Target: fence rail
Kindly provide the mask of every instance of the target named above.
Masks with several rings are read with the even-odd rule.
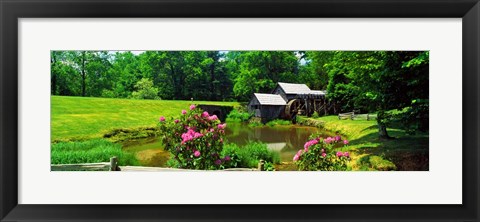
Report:
[[[154,167],[132,166],[118,166],[118,157],[112,157],[109,162],[94,163],[74,164],[51,164],[51,171],[138,171],[161,172],[165,172],[188,171],[205,171],[203,170],[194,170],[186,169],[170,168]],[[229,168],[221,171],[264,171],[265,169],[264,164],[266,163],[262,160],[260,160],[257,169],[251,168]]]
[[[377,115],[375,114],[355,114],[355,112],[348,112],[346,113],[339,113],[338,115],[338,119],[341,120],[349,119],[354,120],[373,120],[377,118]]]
[[[114,156],[110,158],[110,162],[93,163],[71,164],[52,164],[51,167],[51,171],[120,171],[120,169],[118,166],[118,158]]]

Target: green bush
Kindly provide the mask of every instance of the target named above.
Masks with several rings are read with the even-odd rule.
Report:
[[[316,138],[306,142],[303,149],[301,149],[294,155],[293,160],[297,165],[299,170],[311,171],[315,171],[319,170],[324,171],[341,171],[350,170],[347,164],[350,160],[350,156],[349,152],[343,152],[339,149],[334,146],[338,143],[343,143],[345,147],[349,143],[348,140],[342,140],[341,136],[338,135],[334,137],[327,137],[326,139],[320,138]]]
[[[147,78],[143,78],[137,82],[134,87],[135,87],[136,91],[132,92],[132,96],[131,97],[135,99],[161,99],[158,95],[159,89],[154,86],[153,80],[151,80]]]
[[[287,120],[276,119],[271,121],[270,121],[265,124],[266,125],[272,127],[278,125],[290,125],[292,124],[291,121]]]
[[[227,116],[226,122],[246,122],[253,116],[251,113],[240,111],[236,109],[233,109]]]
[[[235,168],[233,167],[242,168],[257,168],[259,160],[263,160],[267,163],[280,163],[280,156],[278,152],[272,151],[268,149],[266,144],[258,142],[248,142],[245,146],[240,146],[231,143],[225,144],[224,148],[222,152],[222,156],[229,156],[231,160],[225,167],[228,168]]]
[[[216,115],[211,115],[192,104],[188,110],[182,110],[181,115],[178,119],[171,119],[167,120],[163,116],[159,118],[160,138],[165,147],[164,149],[170,152],[173,160],[167,164],[179,168],[188,169],[215,170],[224,168],[224,164],[228,164],[230,161],[229,157],[220,156],[224,145],[223,140],[224,140],[226,123],[222,124]]]
[[[51,164],[71,164],[88,163],[109,162],[111,157],[117,156],[119,161],[119,165],[125,166],[126,165],[138,165],[138,162],[135,157],[133,153],[129,153],[123,152],[120,144],[115,144],[103,139],[96,139],[79,142],[61,142],[51,145]]]

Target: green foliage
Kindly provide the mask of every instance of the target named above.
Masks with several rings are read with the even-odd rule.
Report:
[[[411,100],[419,100],[428,99],[428,52],[408,51],[369,51],[359,52],[352,51],[348,52],[334,52],[332,60],[325,65],[329,78],[327,90],[327,95],[330,100],[335,103],[337,110],[346,112],[355,109],[360,109],[367,112],[376,112],[380,136],[388,137],[386,126],[390,117],[384,112],[394,109],[401,109],[411,105]],[[421,109],[417,109],[419,115],[424,117],[427,116],[424,112],[428,112],[428,104]]]
[[[152,81],[146,78],[142,78],[142,79],[138,81],[135,85],[135,87],[136,91],[132,92],[132,98],[137,99],[161,99],[158,96],[159,89],[155,87],[154,88],[153,81]]]
[[[325,64],[331,61],[334,53],[333,51],[307,51],[298,53],[303,56],[301,58],[305,60],[305,64],[299,66],[299,82],[307,84],[311,89],[326,89],[328,84],[329,78]]]
[[[429,63],[429,51],[419,53],[416,57],[414,57],[408,61],[407,61],[402,64],[402,68],[418,67],[419,66],[424,65]]]
[[[80,142],[64,142],[56,143],[51,145],[51,164],[69,164],[88,163],[109,162],[111,157],[117,156],[119,161],[119,165],[125,166],[126,165],[138,165],[138,162],[135,157],[134,154],[130,153],[123,152],[120,144],[115,144],[105,140],[101,139],[96,139]]]
[[[225,144],[222,154],[224,156],[229,156],[232,160],[224,166],[227,168],[257,168],[259,160],[265,160],[265,166],[267,166],[267,163],[273,163],[275,164],[280,163],[280,156],[278,152],[273,151],[269,150],[265,143],[255,142],[249,141],[246,145],[242,146],[237,145],[232,143]],[[267,167],[264,168],[267,169]]]
[[[265,162],[264,165],[264,170],[267,171],[275,171],[275,167],[273,163],[269,162]]]
[[[51,57],[51,71],[52,95],[89,96],[115,98],[129,98],[135,90],[135,84],[144,78],[153,80],[153,88],[159,89],[154,94],[163,99],[182,99],[211,100],[218,101],[231,99],[232,86],[232,79],[226,71],[224,53],[217,51],[149,51],[136,55],[131,52],[77,51],[53,51]],[[135,97],[144,98],[136,93]]]
[[[51,51],[51,91],[52,95],[67,95],[90,96],[101,96],[103,90],[110,84],[108,71],[111,67],[110,58],[110,54],[105,51]]]
[[[150,138],[155,136],[159,134],[159,129],[155,127],[139,127],[137,128],[130,128],[114,129],[107,132],[103,135],[103,138],[105,138],[112,142],[121,142],[145,138]]]
[[[265,124],[267,126],[273,127],[277,125],[292,125],[292,122],[288,120],[276,119],[271,121],[270,121]]]
[[[226,122],[247,122],[253,115],[250,113],[242,111],[236,110],[238,109],[233,109],[227,116]]]
[[[403,125],[403,127],[409,134],[413,134],[417,132],[424,132],[428,131],[429,127],[429,99],[419,99],[417,100],[412,100],[411,106],[405,107],[402,115],[400,115],[400,120]]]
[[[299,62],[295,52],[291,51],[245,51],[241,52],[235,51],[226,53],[227,69],[230,74],[234,82],[233,93],[240,101],[248,101],[251,97],[253,93],[269,93],[275,87],[277,82],[297,82],[298,66]]]
[[[343,152],[336,148],[335,149],[335,144],[340,143],[348,144],[347,140],[342,141],[340,135],[335,137],[329,137],[325,139],[320,138],[316,138],[309,141],[305,143],[304,149],[299,150],[295,155],[293,159],[297,165],[299,170],[314,171],[320,170],[323,171],[344,171],[348,169],[347,162],[351,161],[350,160],[350,154],[347,152]]]
[[[178,119],[169,118],[167,121],[165,117],[160,117],[159,121],[160,133],[160,138],[164,146],[165,150],[170,152],[175,160],[178,167],[186,169],[200,169],[204,170],[217,169],[221,169],[230,161],[230,157],[226,156],[220,156],[224,146],[223,142],[225,134],[224,128],[226,127],[226,124],[221,124],[216,115],[211,116],[194,105],[190,105],[189,111],[183,110],[181,115]]]
[[[264,124],[258,121],[250,121],[248,124],[249,127],[259,127],[264,126]]]

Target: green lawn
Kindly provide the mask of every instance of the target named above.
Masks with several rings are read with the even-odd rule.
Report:
[[[156,125],[160,116],[171,117],[179,116],[182,109],[187,109],[192,103],[191,101],[169,100],[141,100],[119,99],[84,97],[51,96],[51,137],[52,141],[61,140],[100,138],[106,133],[114,129],[132,128],[141,127],[151,127]],[[238,106],[237,102],[194,101],[195,104],[208,104]]]
[[[352,167],[356,170],[367,170],[369,164],[378,166],[387,164],[389,163],[379,163],[382,159],[394,162],[398,170],[428,170],[428,166],[429,140],[428,133],[419,133],[415,135],[407,135],[404,130],[397,128],[387,128],[388,133],[394,139],[380,139],[378,136],[378,130],[376,120],[339,120],[337,116],[327,116],[316,118],[309,118],[301,117],[300,122],[311,121],[307,124],[318,126],[335,133],[337,132],[347,137],[350,142],[347,150],[354,152]]]

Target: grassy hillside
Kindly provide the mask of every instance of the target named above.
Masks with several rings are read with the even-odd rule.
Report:
[[[192,102],[190,101],[168,100],[140,100],[118,99],[103,98],[79,97],[51,96],[51,140],[63,140],[75,138],[95,138],[102,137],[103,134],[113,129],[152,126],[156,125],[160,116],[171,117],[179,116],[182,109],[187,109]],[[238,106],[237,102],[224,102],[194,101],[195,104],[210,104]]]

